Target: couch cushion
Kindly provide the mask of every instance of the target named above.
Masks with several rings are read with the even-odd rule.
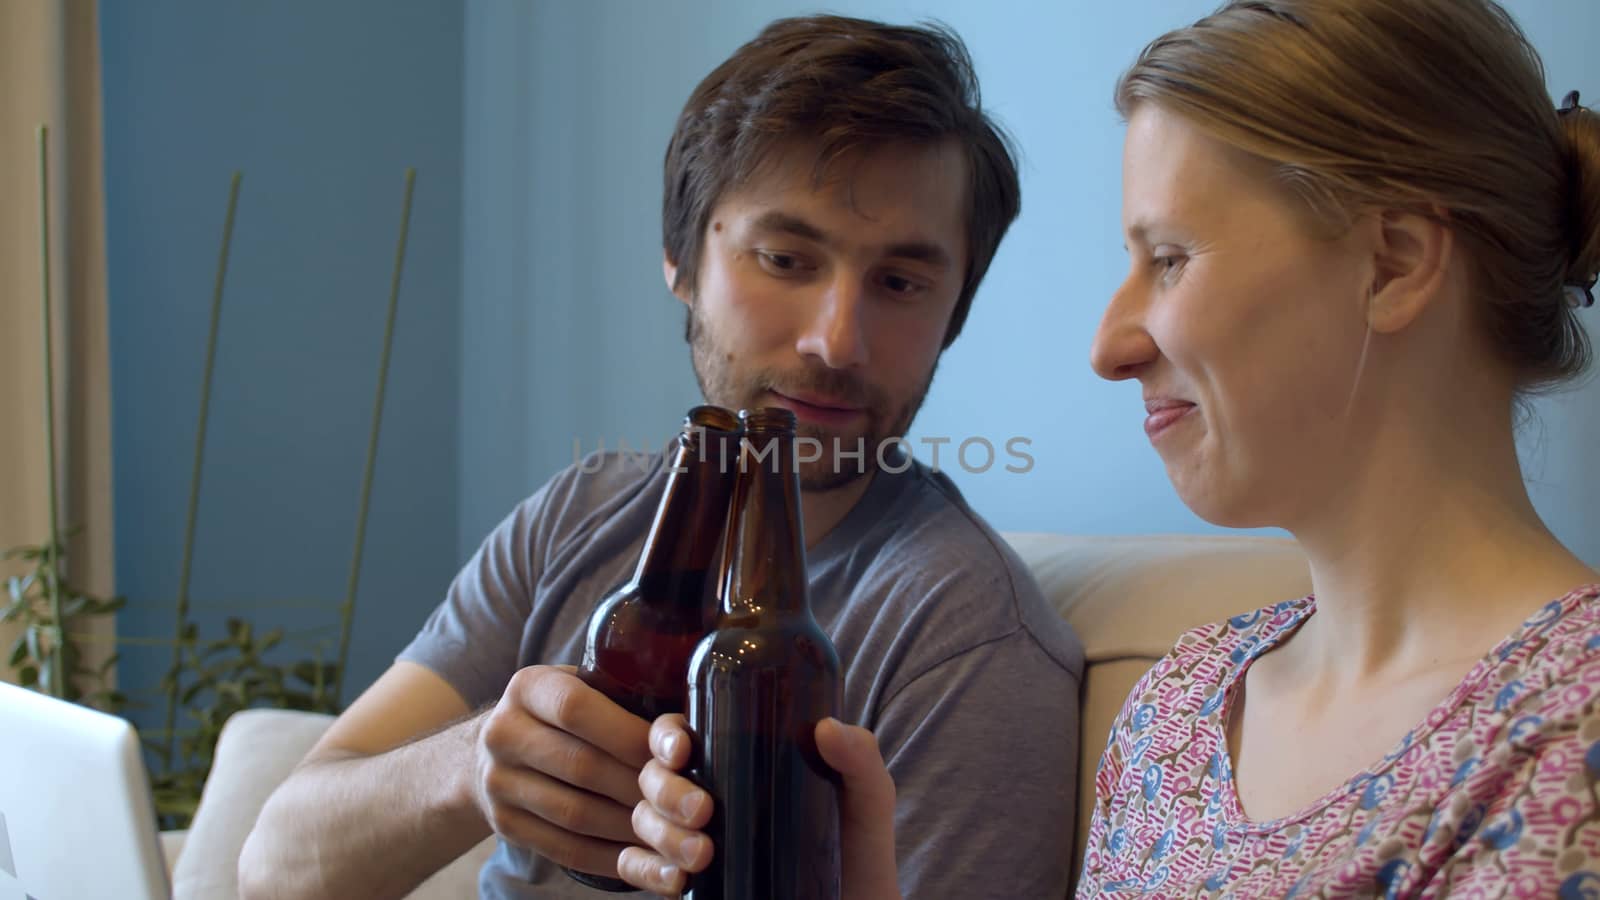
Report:
[[[1088,663],[1131,656],[1159,659],[1185,630],[1283,600],[1303,596],[1310,591],[1309,571],[1298,545],[1286,538],[1233,535],[1193,535],[1079,536],[1013,532],[1005,535],[1038,580],[1046,598],[1074,628],[1084,645]]]

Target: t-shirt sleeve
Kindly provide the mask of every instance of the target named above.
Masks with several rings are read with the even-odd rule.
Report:
[[[1078,680],[1040,647],[1030,633],[1020,628],[929,668],[886,701],[874,727],[897,790],[896,829],[901,891],[906,898],[1065,897],[1068,883],[1075,812],[1075,751],[1078,734]]]
[[[473,709],[495,701],[518,666],[523,630],[532,610],[534,590],[545,553],[542,522],[551,512],[552,496],[559,495],[560,477],[517,506],[489,535],[454,578],[445,597],[397,659],[423,665],[445,679]]]

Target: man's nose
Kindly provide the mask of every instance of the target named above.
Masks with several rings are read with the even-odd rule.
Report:
[[[816,299],[816,305],[805,328],[797,341],[797,349],[801,354],[817,357],[831,369],[847,369],[864,365],[869,359],[867,336],[864,325],[867,296],[862,280],[853,273],[840,272]]]

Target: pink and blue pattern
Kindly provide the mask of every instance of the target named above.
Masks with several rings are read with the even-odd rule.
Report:
[[[1592,585],[1549,603],[1486,655],[1451,693],[1383,759],[1292,817],[1253,822],[1242,813],[1233,784],[1223,719],[1227,694],[1255,658],[1273,648],[1315,612],[1314,598],[1296,599],[1187,633],[1136,685],[1116,722],[1097,773],[1097,796],[1078,897],[1169,896],[1260,897],[1498,897],[1600,900],[1600,585]]]

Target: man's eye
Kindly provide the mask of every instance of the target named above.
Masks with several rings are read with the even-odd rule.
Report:
[[[769,271],[779,274],[790,274],[802,271],[806,268],[804,261],[798,256],[793,254],[769,251],[757,251],[758,258],[762,266]]]
[[[886,275],[883,280],[884,286],[894,294],[908,294],[913,293],[919,289],[920,285],[906,278],[896,275]]]

